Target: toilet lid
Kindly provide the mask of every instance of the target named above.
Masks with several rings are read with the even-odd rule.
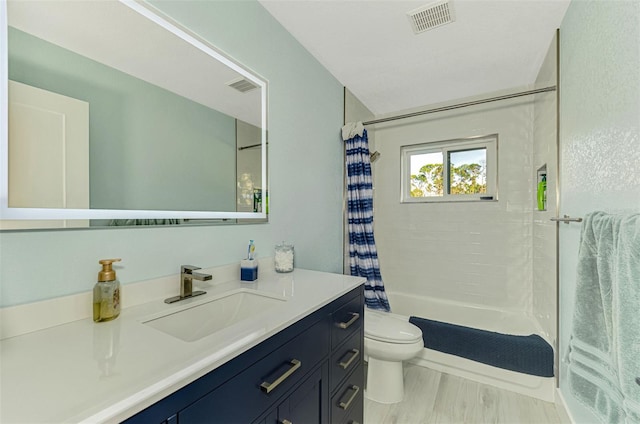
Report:
[[[422,340],[422,331],[416,326],[402,319],[381,312],[369,311],[365,311],[365,337],[376,340],[385,342],[403,344],[413,343]]]

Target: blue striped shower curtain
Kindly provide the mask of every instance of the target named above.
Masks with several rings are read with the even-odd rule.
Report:
[[[358,124],[347,124],[343,130],[343,139],[345,139],[346,149],[348,216],[350,271],[351,275],[365,277],[367,280],[364,293],[366,306],[375,309],[391,311],[381,276],[373,231],[373,194],[372,177],[367,134],[361,123]]]

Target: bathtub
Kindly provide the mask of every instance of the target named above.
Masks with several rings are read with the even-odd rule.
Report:
[[[541,329],[535,320],[531,317],[513,312],[482,308],[455,302],[449,302],[431,298],[396,292],[387,292],[393,314],[407,320],[413,316],[506,334],[522,335],[537,334],[549,342],[548,336]],[[464,358],[426,348],[410,362],[432,369],[533,397],[554,403],[555,377],[540,377],[511,371],[477,362]]]

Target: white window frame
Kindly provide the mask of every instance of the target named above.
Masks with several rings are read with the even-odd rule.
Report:
[[[478,201],[497,201],[498,197],[498,133],[490,135],[423,143],[401,146],[401,203],[459,202]],[[486,148],[486,170],[487,192],[478,194],[449,194],[449,152],[454,152],[462,150],[481,149]],[[410,160],[413,155],[441,152],[443,157],[443,196],[414,197],[410,196],[411,186],[411,171]]]

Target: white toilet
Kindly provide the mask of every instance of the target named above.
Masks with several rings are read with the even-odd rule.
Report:
[[[381,403],[389,404],[399,402],[403,399],[404,393],[403,370],[402,361],[415,357],[424,347],[422,332],[418,327],[401,318],[392,314],[373,310],[365,309],[365,331],[364,346],[365,356],[368,360],[367,380],[365,394],[368,399]]]

